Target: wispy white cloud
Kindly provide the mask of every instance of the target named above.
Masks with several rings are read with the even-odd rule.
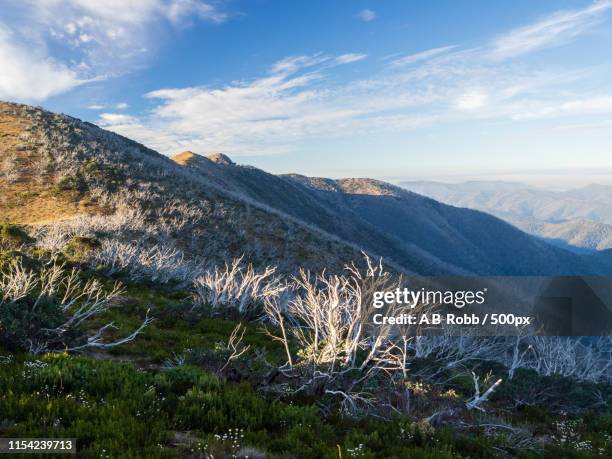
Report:
[[[413,64],[424,61],[448,52],[456,48],[455,44],[450,46],[447,46],[430,49],[416,53],[411,54],[400,57],[396,57],[392,60],[389,61],[388,65],[392,67],[398,67],[405,66]]]
[[[224,22],[227,18],[226,14],[217,10],[213,5],[196,0],[173,0],[166,6],[164,12],[168,18],[173,24],[180,25],[184,25],[186,22],[189,23],[195,19],[201,19],[219,23]]]
[[[0,99],[35,100],[41,100],[66,91],[84,83],[86,80],[80,77],[76,71],[48,56],[43,52],[34,52],[20,44],[14,39],[13,32],[0,24],[0,60],[2,68],[0,70]]]
[[[307,69],[317,69],[307,76],[314,77],[320,76],[319,70],[339,65],[349,64],[363,60],[367,58],[367,54],[355,53],[350,53],[334,56],[322,53],[308,56],[291,56],[280,60],[271,67],[270,73],[275,74],[284,74],[293,73]]]
[[[320,53],[312,56],[293,56],[282,59],[274,64],[271,69],[271,73],[291,73],[303,69],[316,66],[320,64],[328,63],[332,59],[330,56]]]
[[[612,0],[600,0],[583,9],[575,10],[560,11],[546,17],[535,23],[513,30],[494,41],[492,48],[492,56],[503,59],[520,55],[544,48],[562,44],[575,38],[601,22],[605,13],[612,8]]]
[[[368,55],[364,54],[350,53],[349,54],[345,54],[338,56],[334,59],[337,64],[347,64],[360,61],[366,59]]]
[[[377,14],[372,10],[367,8],[362,10],[357,13],[357,17],[363,21],[368,22],[375,20],[377,18]]]
[[[469,53],[458,51],[454,55],[431,59],[419,67],[379,74],[367,79],[359,79],[340,85],[329,85],[329,79],[336,63],[355,59],[321,55],[290,57],[275,63],[267,76],[215,88],[199,87],[161,89],[148,93],[145,97],[158,102],[152,114],[136,120],[101,118],[100,123],[124,135],[132,136],[166,154],[186,148],[201,152],[224,151],[237,155],[282,153],[290,150],[295,143],[306,139],[361,135],[386,131],[414,129],[467,116],[483,117],[483,110],[493,114],[496,104],[502,103],[504,98],[516,97],[517,90],[508,91],[511,86],[534,87],[533,76],[505,75],[472,62],[466,66],[465,59]],[[480,87],[486,87],[495,97],[484,91]]]
[[[196,0],[136,0],[128,2],[121,0],[24,0],[17,2],[3,2],[3,15],[0,19],[0,52],[2,67],[0,74],[0,97],[26,101],[39,101],[71,89],[88,81],[97,80],[128,71],[144,62],[156,46],[157,30],[167,24],[176,27],[190,24],[196,21],[222,22],[227,17],[207,2]]]
[[[567,116],[580,115],[607,114],[612,114],[612,95],[599,95],[597,96],[589,96],[578,98],[571,98],[564,100],[540,101],[537,100],[533,101],[526,100],[517,102],[512,108],[512,118],[519,120],[524,120]]]
[[[405,107],[415,104],[413,97],[405,94],[398,98],[377,89],[380,99],[374,101],[366,83],[363,87],[331,88],[323,84],[336,65],[350,63],[365,58],[358,53],[338,56],[300,56],[284,59],[271,66],[270,73],[258,79],[234,83],[220,88],[199,87],[162,89],[148,93],[146,97],[158,103],[152,114],[139,119],[130,119],[119,114],[104,113],[99,120],[100,124],[122,134],[133,137],[167,154],[187,147],[200,152],[213,151],[226,151],[235,154],[273,154],[286,152],[291,149],[292,142],[313,137],[322,138],[352,131],[371,132],[393,126],[406,129],[431,123],[435,116],[431,114],[388,112],[390,100],[396,107]]]
[[[89,105],[87,108],[91,110],[102,110],[107,109],[124,110],[128,108],[130,106],[125,102],[121,102],[117,103],[110,103],[112,104],[104,103],[98,103]]]
[[[107,126],[131,124],[135,123],[137,120],[136,118],[130,115],[113,113],[100,113],[100,119],[101,123]]]
[[[484,91],[479,89],[469,90],[459,95],[456,100],[456,105],[458,109],[465,111],[474,111],[479,109],[485,106],[488,98],[488,94]]]

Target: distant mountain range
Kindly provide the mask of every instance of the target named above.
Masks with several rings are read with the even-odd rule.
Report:
[[[574,251],[589,250],[603,250],[612,248],[612,186],[592,185],[566,191],[549,191],[518,183],[498,182],[468,182],[452,184],[428,181],[400,182],[403,188],[455,206],[481,210],[501,218],[527,232]]]
[[[252,167],[237,165],[223,153],[206,157],[184,152],[170,159],[135,142],[86,122],[25,105],[0,102],[0,221],[32,225],[50,225],[82,215],[112,215],[118,211],[141,222],[136,230],[126,223],[124,231],[144,231],[144,236],[166,241],[186,252],[216,262],[223,262],[243,254],[256,265],[274,265],[287,272],[298,268],[340,270],[345,263],[361,259],[360,250],[382,257],[396,270],[427,275],[452,274],[511,275],[612,274],[612,256],[608,253],[580,254],[552,245],[484,212],[450,206],[384,182],[370,179],[345,179],[337,180],[291,175],[277,176]]]

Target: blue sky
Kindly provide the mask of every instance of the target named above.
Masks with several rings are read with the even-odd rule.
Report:
[[[331,176],[369,176],[391,179],[410,178],[461,179],[484,178],[526,181],[557,186],[573,186],[591,182],[612,183],[612,1],[390,1],[154,0],[0,0],[0,99],[33,103],[87,120],[138,140],[167,155],[187,149],[200,153],[223,151],[238,161],[272,171]]]

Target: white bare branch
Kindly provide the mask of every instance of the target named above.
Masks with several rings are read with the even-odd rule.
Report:
[[[494,383],[481,395],[479,381],[479,376],[472,371],[471,373],[474,384],[474,394],[472,398],[466,402],[466,407],[468,410],[477,409],[484,412],[484,408],[481,407],[481,404],[485,402],[489,397],[502,382],[502,379],[499,379]]]

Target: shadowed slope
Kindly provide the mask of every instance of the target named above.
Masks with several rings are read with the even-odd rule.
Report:
[[[298,175],[276,176],[251,167],[216,163],[198,155],[190,159],[188,166],[224,188],[244,194],[271,207],[317,226],[346,240],[385,256],[406,269],[424,274],[467,273],[509,275],[612,273],[608,257],[592,257],[576,255],[530,236],[502,221],[485,213],[448,206],[384,182],[368,179],[340,179],[310,178]]]

